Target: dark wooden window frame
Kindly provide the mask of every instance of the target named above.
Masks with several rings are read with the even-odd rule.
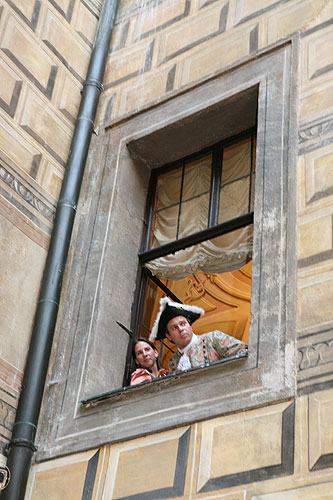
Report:
[[[135,299],[136,309],[133,324],[133,340],[139,336],[143,308],[145,288],[149,278],[174,301],[181,302],[179,298],[145,267],[144,264],[155,259],[175,252],[244,227],[253,224],[254,214],[251,210],[252,182],[254,169],[253,162],[253,151],[256,134],[256,126],[223,140],[209,147],[152,171],[148,190],[141,250],[138,255],[139,261],[138,285]],[[209,199],[208,228],[149,250],[149,242],[157,180],[160,175],[166,172],[181,168],[186,162],[199,159],[212,152],[212,168]],[[219,194],[221,183],[223,164],[223,149],[251,137],[251,159],[250,172],[248,213],[229,220],[218,224],[219,204],[220,198]],[[131,341],[125,369],[123,385],[128,385],[131,371],[134,369],[132,357]]]

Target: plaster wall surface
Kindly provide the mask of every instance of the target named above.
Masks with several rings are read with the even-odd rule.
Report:
[[[333,210],[333,87],[332,30],[333,4],[331,0],[187,0],[139,1],[123,0],[120,4],[96,124],[97,134],[92,144],[83,190],[85,198],[80,205],[66,277],[39,434],[39,449],[53,450],[55,422],[62,423],[57,407],[57,391],[67,383],[67,378],[81,377],[90,395],[108,388],[106,365],[98,366],[99,356],[114,350],[124,357],[127,349],[123,334],[112,330],[112,343],[91,343],[87,351],[76,351],[75,366],[60,345],[88,333],[93,306],[102,331],[107,331],[122,305],[133,301],[124,283],[135,282],[136,265],[128,266],[134,254],[118,245],[120,228],[136,249],[141,236],[141,227],[129,235],[125,231],[133,217],[140,219],[150,165],[142,164],[138,171],[127,148],[113,150],[104,137],[121,126],[128,126],[163,103],[171,102],[186,92],[192,101],[195,89],[259,58],[265,53],[287,44],[292,47],[296,83],[293,97],[297,115],[294,153],[298,155],[294,167],[296,220],[290,222],[286,233],[295,235],[297,272],[287,296],[297,309],[289,324],[294,324],[290,354],[286,361],[293,369],[298,383],[284,398],[278,397],[265,407],[217,415],[208,420],[201,417],[176,428],[136,438],[95,444],[89,439],[76,454],[71,446],[61,448],[63,457],[52,458],[51,450],[44,463],[41,453],[32,470],[26,499],[42,500],[46,498],[101,499],[214,498],[272,500],[317,499],[332,498],[333,480],[332,422],[333,262],[332,220]],[[0,160],[1,302],[0,323],[9,340],[0,350],[0,423],[2,444],[9,441],[54,213],[101,2],[84,0],[4,0],[0,2],[0,104]],[[95,258],[106,239],[100,229],[111,220],[109,244],[114,248],[113,288],[102,289],[79,308],[83,288],[92,284],[100,262]],[[94,193],[101,192],[99,200],[116,175],[128,190],[115,192],[111,205],[100,205]],[[67,392],[67,405],[79,408],[78,395],[74,390]],[[124,158],[133,166],[126,174],[112,167]],[[89,256],[82,234],[94,234]],[[89,262],[86,272],[71,281],[72,274]],[[91,214],[99,210],[99,226],[94,229]],[[130,324],[130,310],[124,308],[124,323]],[[78,331],[71,331],[75,316],[80,318]],[[120,384],[121,375],[114,372],[112,384]],[[148,469],[152,472],[144,484],[140,479]],[[85,372],[75,370],[84,361],[86,355]],[[121,408],[114,419],[122,419]],[[113,305],[106,314],[105,303]],[[136,189],[136,197],[127,196]]]
[[[52,0],[2,0],[0,4],[0,242],[0,274],[1,278],[0,299],[0,321],[2,336],[0,352],[0,436],[1,450],[9,441],[19,395],[25,363],[55,211],[80,98],[80,93],[93,41],[100,8],[100,1]]]

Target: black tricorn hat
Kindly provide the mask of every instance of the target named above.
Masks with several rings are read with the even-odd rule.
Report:
[[[167,323],[173,318],[179,316],[184,316],[192,323],[200,317],[204,315],[205,311],[201,308],[185,304],[173,302],[167,297],[160,298],[160,308],[151,331],[149,339],[153,342],[155,339],[160,340],[164,338],[166,334],[167,328]]]

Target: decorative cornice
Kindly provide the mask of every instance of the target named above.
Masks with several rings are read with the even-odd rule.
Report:
[[[30,190],[11,173],[0,163],[0,179],[8,186],[22,199],[30,205],[46,219],[51,222],[53,222],[55,211],[47,205]]]

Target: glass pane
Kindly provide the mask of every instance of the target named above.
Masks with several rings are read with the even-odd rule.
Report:
[[[221,185],[240,178],[249,174],[251,170],[251,138],[248,138],[240,142],[225,148],[223,154],[222,179]]]
[[[154,248],[163,245],[172,241],[176,239],[177,235],[177,231],[179,208],[179,204],[166,208],[155,213],[152,220],[152,225],[150,241],[150,248]]]
[[[194,161],[188,162],[185,166],[184,172],[183,187],[182,186],[182,179],[183,165],[181,164],[178,168],[160,175],[157,181],[156,191],[150,238],[150,248],[154,248],[193,233],[199,230],[207,227],[209,196],[211,172],[212,155],[211,154]],[[178,217],[181,211],[181,218]],[[176,232],[180,230],[179,234]]]
[[[154,310],[154,306],[156,301],[156,296],[159,291],[161,296],[161,291],[154,282],[149,279],[147,279],[144,296],[143,304],[142,317],[138,337],[149,338],[150,333],[152,325],[151,325],[153,313],[158,313]]]
[[[223,186],[220,191],[220,201],[218,222],[221,223],[239,216],[248,213],[249,203],[249,199],[250,177],[246,177]]]
[[[162,174],[158,177],[155,198],[154,211],[163,208],[169,207],[171,205],[180,203],[181,182],[182,176],[182,167],[173,170]]]
[[[221,223],[239,216],[248,213],[252,202],[250,194],[251,158],[251,137],[224,149],[223,156],[222,176],[220,194],[219,213],[218,222]],[[251,190],[254,189],[254,181]]]
[[[182,203],[181,208],[180,220],[179,229],[178,239],[197,232],[206,228],[207,228],[208,224],[209,198],[209,194],[202,194],[204,195],[189,200]]]
[[[184,176],[184,181],[182,197],[182,202],[204,193],[208,193],[210,189],[212,156],[210,153],[209,155],[194,161],[186,164]]]

